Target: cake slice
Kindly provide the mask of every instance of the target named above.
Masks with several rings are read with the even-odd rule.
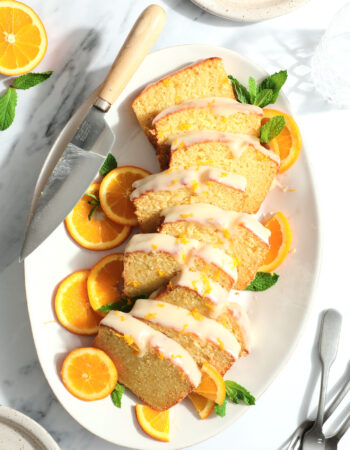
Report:
[[[246,196],[245,192],[246,184],[246,179],[242,176],[209,166],[170,169],[158,174],[154,174],[134,182],[133,187],[134,189],[130,197],[135,207],[135,212],[141,229],[145,232],[151,232],[156,230],[160,222],[160,212],[165,208],[181,204],[193,204],[203,202],[215,205],[228,210],[243,211]]]
[[[194,360],[186,350],[175,341],[151,327],[144,322],[136,319],[129,314],[116,311],[111,311],[101,322],[94,345],[108,354],[116,365],[118,373],[118,382],[126,386],[142,401],[157,410],[164,410],[168,409],[180,401],[200,383],[201,374]]]
[[[192,270],[197,270],[203,272],[210,278],[216,281],[224,288],[230,289],[236,284],[237,276],[236,261],[223,250],[197,241],[193,239],[178,238],[162,233],[151,233],[134,235],[129,241],[125,249],[123,278],[125,295],[133,297],[150,293],[154,291],[172,278],[186,265]]]
[[[278,172],[280,161],[279,156],[261,145],[259,139],[253,136],[239,134],[223,133],[216,131],[199,131],[179,135],[174,137],[171,142],[170,155],[170,168],[174,168],[205,165],[213,166],[231,173],[236,173],[245,177],[247,182],[246,189],[246,198],[243,211],[249,213],[255,213],[260,207],[271,187],[271,185]]]
[[[188,101],[178,105],[172,106],[164,110],[154,118],[153,123],[156,135],[158,156],[163,168],[168,164],[170,155],[170,145],[171,141],[175,136],[188,132],[207,130],[232,133],[239,133],[258,137],[263,113],[260,107],[253,105],[239,103],[231,98],[213,97],[207,97]]]
[[[245,289],[250,282],[254,279],[256,273],[261,266],[269,249],[269,243],[270,231],[261,224],[254,216],[243,213],[237,213],[230,211],[225,211],[215,206],[206,204],[197,204],[195,205],[183,205],[170,208],[162,212],[163,222],[160,228],[160,232],[177,237],[182,236],[216,246],[224,250],[237,260],[238,281],[235,285],[235,289]]]
[[[158,331],[163,333],[180,344],[184,348],[188,351],[193,358],[200,367],[206,362],[210,363],[223,375],[232,365],[238,358],[241,350],[240,345],[233,333],[216,321],[205,317],[197,311],[189,311],[183,308],[164,302],[149,300],[137,300],[131,312],[134,317],[143,321]]]
[[[216,320],[230,330],[234,334],[241,346],[241,351],[243,355],[249,354],[251,348],[250,329],[249,320],[246,313],[239,304],[230,301],[230,291],[224,288],[218,283],[208,278],[206,274],[196,271],[192,271],[185,266],[168,284],[151,295],[152,299],[172,304],[186,309],[190,311],[197,311],[204,316]]]
[[[213,96],[234,98],[233,90],[230,83],[221,58],[217,57],[212,57],[195,63],[189,66],[183,68],[147,86],[136,98],[132,103],[132,107],[142,128],[149,139],[153,142],[154,136],[152,122],[155,116],[169,106],[177,104],[193,98]]]

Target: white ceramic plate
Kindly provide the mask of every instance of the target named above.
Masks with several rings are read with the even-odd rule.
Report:
[[[11,408],[0,406],[0,449],[13,450],[60,450],[58,446],[46,430],[37,423],[27,416]]]
[[[252,22],[268,19],[289,13],[308,1],[309,0],[190,0],[195,4],[209,13],[235,21]]]
[[[32,329],[39,359],[50,386],[63,406],[81,425],[102,438],[123,446],[140,449],[175,449],[195,444],[214,435],[230,425],[248,408],[229,404],[226,418],[213,416],[204,422],[199,419],[186,400],[172,409],[171,426],[171,443],[163,443],[153,440],[143,433],[136,422],[134,411],[135,397],[129,393],[124,396],[121,409],[115,408],[109,398],[95,402],[83,402],[72,396],[62,384],[59,374],[62,362],[67,353],[76,347],[90,345],[93,339],[72,335],[56,322],[52,302],[55,288],[62,279],[75,270],[89,268],[106,254],[121,250],[121,248],[106,252],[95,252],[81,249],[68,236],[62,223],[52,234],[25,262],[27,300]],[[294,237],[293,245],[297,250],[278,270],[281,279],[275,287],[263,293],[255,294],[245,293],[249,304],[249,314],[254,327],[255,343],[251,356],[240,360],[227,375],[227,379],[233,379],[247,387],[258,398],[273,380],[289,357],[297,342],[311,306],[311,298],[318,266],[318,221],[313,185],[304,149],[297,163],[282,177],[281,182],[293,188],[296,192],[286,192],[276,189],[270,193],[264,204],[264,212],[282,210],[290,220]],[[118,102],[111,110],[108,118],[117,136],[114,152],[120,165],[131,164],[140,166],[153,171],[158,171],[154,150],[148,142],[138,124],[130,105],[132,100],[145,85],[181,67],[197,60],[213,56],[222,57],[227,71],[245,83],[251,75],[259,79],[266,76],[266,72],[242,56],[227,49],[201,45],[188,45],[164,49],[149,55],[139,69]],[[276,107],[290,113],[289,103],[282,93]]]

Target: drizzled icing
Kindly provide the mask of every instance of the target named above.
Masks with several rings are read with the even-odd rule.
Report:
[[[180,368],[187,376],[192,385],[196,387],[200,383],[201,377],[201,373],[191,355],[180,345],[175,341],[169,338],[141,321],[136,319],[130,314],[117,311],[110,311],[101,322],[101,324],[110,328],[123,335],[126,341],[133,343],[139,348],[141,357],[150,348],[154,349],[164,357]]]
[[[209,279],[204,273],[196,271],[192,271],[185,267],[181,272],[172,279],[169,284],[174,287],[178,286],[190,289],[198,293],[201,297],[205,297],[212,305],[213,317],[217,317],[226,306],[228,302],[229,295],[229,291],[221,286],[220,284]]]
[[[191,146],[195,144],[209,142],[221,142],[226,144],[229,148],[234,158],[238,159],[248,146],[253,146],[258,151],[280,165],[280,159],[278,155],[272,151],[267,149],[261,145],[259,140],[257,137],[248,135],[219,132],[217,131],[204,130],[202,131],[198,131],[186,133],[169,138],[168,143],[171,144],[171,152],[176,151],[177,149]]]
[[[240,304],[231,301],[227,303],[227,309],[239,327],[242,339],[243,350],[248,353],[251,351],[252,342],[251,335],[251,326],[250,321],[247,314]]]
[[[242,225],[253,233],[265,243],[269,245],[270,231],[265,227],[252,215],[244,213],[239,213],[231,211],[227,211],[213,205],[201,203],[190,205],[180,205],[165,209],[161,214],[164,218],[163,223],[172,223],[178,221],[196,222],[207,226],[211,226],[219,229],[220,230],[229,230],[236,225]]]
[[[239,355],[241,347],[234,335],[222,325],[212,319],[207,318],[196,312],[191,312],[183,308],[171,304],[153,300],[140,300],[136,301],[131,313],[135,317],[181,332],[185,334],[192,334],[204,341],[208,341],[219,347],[237,359]]]
[[[260,107],[253,105],[240,103],[230,98],[222,97],[208,97],[206,98],[200,98],[186,101],[182,103],[167,108],[160,112],[153,120],[152,125],[159,120],[168,115],[185,109],[202,108],[210,108],[217,114],[226,117],[238,113],[263,115],[263,111]]]
[[[204,244],[194,239],[180,238],[161,233],[150,233],[146,234],[136,234],[130,239],[125,249],[125,254],[135,252],[163,252],[173,255],[180,265],[190,265],[193,257],[197,257],[205,261],[206,263],[215,265],[233,279],[234,283],[237,281],[237,272],[235,260],[224,251],[207,244]]]
[[[208,182],[215,181],[241,191],[245,191],[247,182],[245,177],[234,173],[230,173],[224,170],[208,166],[201,166],[199,167],[173,169],[169,169],[160,173],[151,175],[142,179],[138,180],[133,183],[134,190],[130,196],[130,199],[135,199],[150,191],[171,191],[176,190],[184,186],[191,189],[194,195],[202,193],[208,186]]]

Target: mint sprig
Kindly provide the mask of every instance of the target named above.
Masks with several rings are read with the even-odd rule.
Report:
[[[227,399],[236,404],[238,404],[241,402],[247,405],[255,405],[255,397],[245,388],[241,385],[231,380],[225,380],[225,384],[226,396],[224,401],[222,405],[215,404],[215,413],[223,418],[226,414]]]
[[[107,313],[111,311],[113,311],[130,312],[136,301],[136,300],[141,299],[147,298],[147,296],[145,295],[139,295],[139,296],[131,298],[121,297],[119,301],[114,302],[107,304],[104,305],[99,308],[99,311]]]
[[[109,172],[118,167],[118,164],[114,156],[110,153],[109,153],[106,158],[100,170],[100,173],[101,177],[105,177]]]
[[[248,83],[249,90],[235,78],[231,75],[227,76],[230,80],[235,94],[238,100],[242,103],[251,104],[259,106],[262,108],[268,105],[276,102],[280,91],[287,79],[287,71],[283,70],[265,78],[258,86],[256,80],[252,77],[250,77]]]
[[[225,417],[226,414],[227,398],[226,396],[225,399],[222,405],[215,404],[215,413],[221,417]]]
[[[117,384],[114,390],[112,391],[111,396],[113,402],[116,407],[121,408],[121,401],[125,388],[124,386],[118,383]]]
[[[21,76],[15,79],[12,84],[5,92],[0,98],[0,130],[4,131],[5,130],[10,127],[13,122],[15,116],[15,112],[17,103],[17,94],[16,89],[26,90],[36,85],[41,83],[47,79],[51,76],[52,72],[36,73],[29,73]]]
[[[263,125],[262,126],[260,130],[260,141],[263,143],[267,143],[279,135],[282,131],[285,125],[285,120],[283,116],[274,116]]]
[[[279,278],[279,275],[275,273],[261,272],[257,272],[257,273],[253,281],[247,286],[245,290],[250,291],[264,291],[276,284]]]

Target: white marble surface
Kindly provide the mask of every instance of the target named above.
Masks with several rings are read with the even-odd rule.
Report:
[[[294,108],[312,164],[317,187],[323,233],[323,263],[317,290],[315,308],[297,349],[280,375],[254,407],[235,424],[218,436],[192,448],[204,450],[214,449],[267,450],[280,449],[297,424],[313,411],[317,398],[319,367],[314,343],[320,312],[327,307],[336,307],[345,316],[339,357],[331,374],[330,386],[336,385],[347,367],[349,356],[348,345],[350,338],[350,305],[347,286],[349,241],[348,236],[348,204],[350,154],[347,140],[350,111],[338,110],[326,103],[314,89],[309,76],[310,55],[332,16],[345,2],[341,0],[322,2],[313,1],[287,16],[256,24],[236,24],[208,15],[186,0],[158,0],[168,12],[167,26],[155,47],[159,48],[186,43],[209,43],[233,49],[254,60],[270,72],[287,67],[290,76],[285,90]],[[44,84],[29,91],[20,92],[15,122],[10,129],[0,134],[0,270],[13,261],[0,275],[0,403],[19,409],[41,423],[55,438],[63,450],[109,450],[117,447],[100,440],[83,429],[64,411],[51,392],[37,360],[30,329],[25,300],[23,269],[16,259],[21,243],[26,215],[33,187],[41,165],[53,140],[76,107],[101,80],[138,13],[149,3],[145,0],[131,1],[114,0],[73,2],[69,0],[25,0],[40,14],[48,33],[49,45],[47,55],[37,70],[55,70],[52,78]],[[350,448],[350,432],[341,442],[339,448],[344,450]],[[349,413],[349,397],[341,408]],[[0,78],[0,89],[6,86],[7,81]],[[334,423],[326,427],[330,432],[334,430]]]

